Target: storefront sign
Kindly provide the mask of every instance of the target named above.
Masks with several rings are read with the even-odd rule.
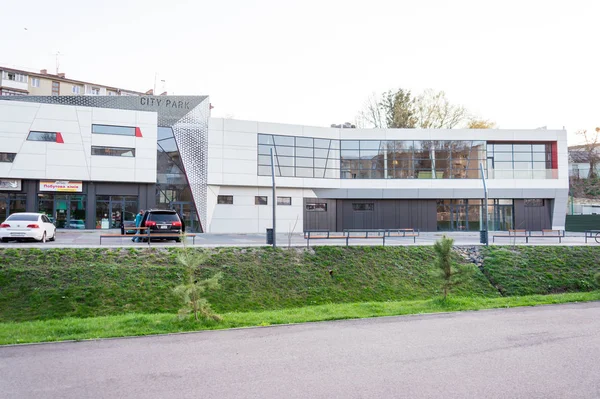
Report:
[[[82,192],[83,183],[80,181],[40,181],[40,185],[39,189],[40,191],[61,192]]]
[[[0,190],[5,191],[20,191],[21,189],[21,180],[19,179],[0,179]]]

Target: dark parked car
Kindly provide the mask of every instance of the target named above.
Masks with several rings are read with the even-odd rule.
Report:
[[[144,214],[141,222],[141,226],[149,228],[151,239],[161,239],[174,240],[179,243],[180,239],[180,235],[185,231],[185,224],[176,211],[172,210],[147,210]],[[160,237],[152,237],[152,235],[160,235]]]

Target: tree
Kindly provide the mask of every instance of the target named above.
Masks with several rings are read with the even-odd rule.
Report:
[[[496,123],[492,121],[483,119],[473,118],[468,121],[467,128],[470,129],[491,129],[496,128]]]
[[[424,129],[451,129],[464,122],[468,117],[468,113],[465,107],[458,105],[451,104],[444,91],[437,92],[431,89],[427,89],[415,99],[415,105],[416,127]]]
[[[436,260],[435,264],[439,270],[440,275],[442,282],[443,299],[446,300],[448,295],[452,289],[464,283],[466,277],[471,270],[464,265],[460,265],[453,261],[452,256],[452,247],[454,243],[454,239],[444,236],[442,238],[434,243],[434,250],[436,254]]]
[[[184,275],[182,283],[173,289],[174,294],[182,301],[183,306],[179,311],[179,316],[182,318],[193,312],[196,321],[198,321],[200,316],[205,319],[211,319],[216,321],[220,321],[221,317],[214,313],[208,300],[202,296],[206,291],[220,288],[219,280],[222,276],[222,273],[217,273],[208,279],[198,280],[196,276],[197,270],[205,264],[210,257],[204,253],[184,247],[177,259],[178,263],[184,267]]]
[[[600,155],[598,152],[600,145],[600,127],[596,127],[593,132],[589,132],[586,130],[580,130],[575,133],[584,139],[583,149],[587,156],[590,167],[588,177],[590,179],[594,179],[598,177],[596,170],[597,163],[600,163]]]
[[[413,97],[410,91],[401,89],[384,92],[379,99],[374,93],[368,98],[363,111],[359,113],[358,119],[361,126],[371,126],[377,128],[396,128],[451,129],[465,122],[470,118],[467,111],[463,106],[451,104],[443,91],[437,92],[431,89],[426,90],[420,95]]]

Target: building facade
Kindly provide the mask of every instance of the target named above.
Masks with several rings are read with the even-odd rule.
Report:
[[[208,96],[42,96],[20,97],[2,97],[0,104],[0,221],[15,211],[41,211],[56,221],[58,228],[115,228],[123,221],[131,220],[139,208],[172,208],[181,213],[192,231],[216,233],[263,233],[272,226],[272,203],[276,201],[278,232],[324,230],[414,228],[423,231],[479,231],[488,216],[492,230],[523,229],[564,229],[568,190],[568,156],[565,130],[451,130],[326,128],[210,118]],[[273,154],[278,198],[271,198],[271,150]],[[489,186],[489,203],[484,203],[482,172]]]
[[[564,229],[568,190],[568,161],[566,132],[562,130],[486,130],[354,129],[324,128],[210,118],[209,126],[208,199],[207,232],[264,232],[271,224],[271,148],[274,152],[277,193],[277,216],[279,232],[319,229],[329,230],[415,228],[424,231],[476,231],[482,228],[487,210],[491,230],[526,229],[531,230]],[[483,204],[484,196],[480,164],[487,179],[489,194],[488,204]]]
[[[88,82],[67,78],[65,73],[49,74],[47,70],[43,69],[39,73],[4,67],[0,66],[0,96],[20,96],[24,95],[45,96],[62,96],[85,95],[108,96],[138,96],[143,95],[143,93],[95,83]]]

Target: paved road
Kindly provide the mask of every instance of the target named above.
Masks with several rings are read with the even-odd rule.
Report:
[[[590,303],[529,308],[304,324],[300,325],[152,337],[0,348],[0,396],[9,398],[374,398],[600,398],[600,303]]]
[[[108,231],[92,230],[58,230],[56,242],[48,242],[44,244],[34,242],[22,243],[11,242],[7,243],[0,243],[0,248],[33,247],[37,248],[56,247],[62,248],[75,247],[99,247],[99,236]],[[265,234],[214,234],[208,233],[197,235],[194,245],[204,247],[231,246],[242,247],[263,246],[267,244]],[[456,245],[479,245],[479,232],[422,232],[414,244],[412,238],[386,238],[386,245],[432,245],[444,235],[454,238]],[[588,245],[599,246],[594,239],[589,239],[587,244],[584,239],[584,233],[578,233],[568,232],[566,237],[559,243],[557,238],[531,238],[528,245],[560,245],[572,246],[577,245]],[[118,238],[104,239],[102,247],[136,247],[143,248],[148,247],[147,243],[133,243],[130,238]],[[345,245],[345,239],[325,240],[310,240],[310,246],[321,245]],[[352,239],[349,245],[382,245],[382,239]],[[294,234],[291,238],[290,245],[295,246],[306,246],[306,241],[302,234]],[[288,236],[284,234],[277,234],[278,245],[284,247],[288,245]],[[151,246],[182,246],[172,241],[151,242]],[[513,240],[507,238],[499,238],[494,245],[513,245]],[[515,244],[520,245],[525,245],[525,238],[517,238]],[[110,230],[110,234],[120,234],[119,230]],[[192,246],[192,240],[188,238],[188,244]],[[503,232],[497,234],[507,234]]]

